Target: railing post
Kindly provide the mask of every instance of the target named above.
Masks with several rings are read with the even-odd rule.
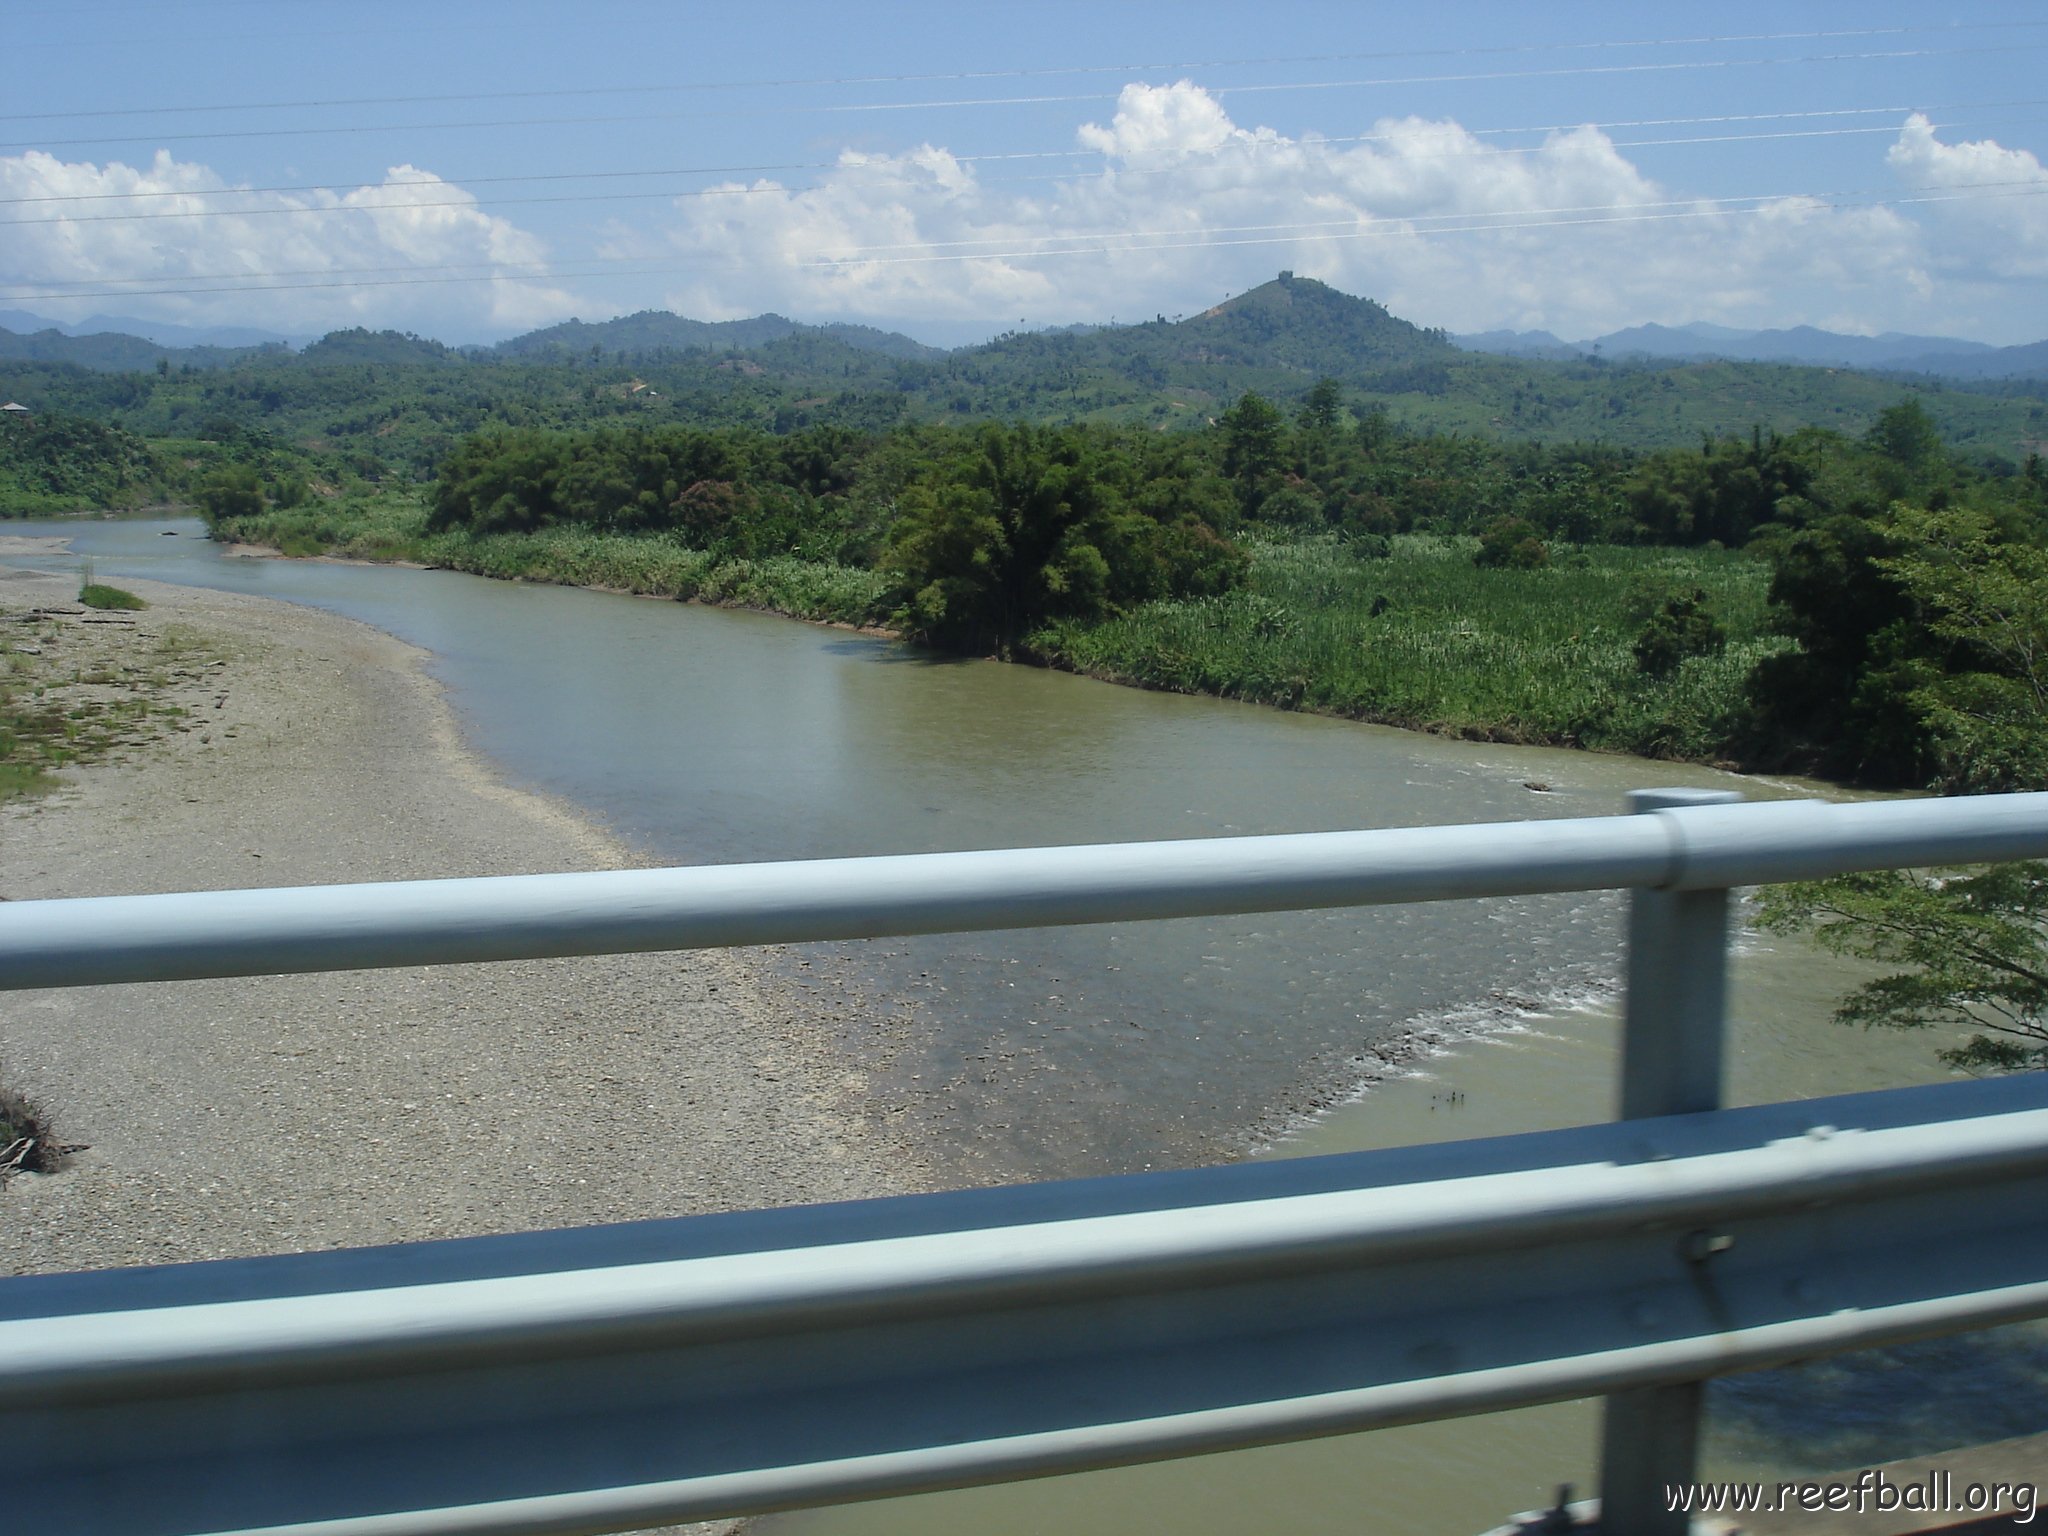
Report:
[[[1640,888],[1632,890],[1627,933],[1626,989],[1618,1119],[1711,1111],[1721,1106],[1729,892],[1723,889],[1680,892]],[[1602,1438],[1600,1528],[1604,1536],[1684,1536],[1689,1515],[1669,1509],[1665,1487],[1694,1481],[1704,1384],[1691,1382],[1623,1391],[1606,1398]],[[1659,789],[1630,792],[1632,813],[1740,801],[1736,791]]]

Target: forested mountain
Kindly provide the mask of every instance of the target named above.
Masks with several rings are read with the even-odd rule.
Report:
[[[1939,373],[1953,378],[1981,380],[2017,380],[2038,383],[2048,380],[2048,340],[2023,345],[1998,348],[1965,356],[1947,356],[1939,358],[1923,358],[1896,365],[1900,370]]]
[[[68,336],[115,334],[138,338],[167,347],[193,347],[250,348],[271,345],[298,346],[314,338],[307,336],[291,336],[260,328],[240,326],[191,326],[118,315],[95,314],[75,322],[57,322],[23,310],[0,309],[0,326],[24,335],[51,329]]]
[[[901,358],[942,357],[943,351],[897,333],[855,324],[804,325],[772,313],[737,321],[699,322],[664,311],[644,311],[596,324],[573,320],[513,338],[492,349],[498,355],[576,360],[590,354],[644,356],[669,351],[747,351],[805,333],[826,337],[856,350]]]
[[[1951,445],[2018,464],[2048,436],[2048,405],[2022,381],[1987,382],[1975,388],[1848,371],[1745,362],[1519,358],[1475,352],[1312,279],[1287,274],[1193,317],[1090,329],[1007,334],[983,345],[938,353],[904,337],[859,326],[805,326],[778,316],[705,324],[654,311],[598,324],[568,322],[490,349],[459,349],[399,332],[338,331],[302,350],[167,349],[129,336],[0,333],[0,393],[40,411],[76,414],[155,439],[189,440],[252,432],[312,453],[337,453],[411,476],[430,474],[458,438],[486,426],[588,427],[631,422],[750,426],[780,432],[831,424],[871,431],[901,421],[1090,421],[1176,429],[1213,421],[1249,390],[1291,408],[1321,379],[1335,380],[1351,403],[1409,429],[1496,440],[1576,441],[1644,450],[1698,442],[1701,436],[1820,427],[1857,435],[1905,394],[1918,399]]]
[[[44,362],[59,363],[102,372],[122,372],[155,367],[159,363],[205,370],[232,364],[263,350],[283,351],[283,346],[226,348],[213,346],[169,347],[136,336],[115,332],[70,335],[53,327],[25,334],[0,327],[0,365],[18,362]]]

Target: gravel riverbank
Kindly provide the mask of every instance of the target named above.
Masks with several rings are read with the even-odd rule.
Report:
[[[51,1271],[405,1241],[892,1193],[925,1186],[931,1175],[869,1100],[864,1072],[835,1045],[832,1023],[741,953],[624,957],[0,994],[0,1073],[48,1105],[62,1138],[90,1145],[57,1175],[12,1177],[0,1191],[0,1274]],[[184,709],[111,761],[70,772],[64,789],[0,807],[0,896],[9,899],[618,867],[635,861],[631,850],[547,799],[502,786],[460,742],[451,711],[415,648],[347,619],[264,599],[130,582],[150,605],[131,627],[73,611],[39,620],[45,656],[112,677],[153,672],[158,701]],[[75,577],[0,574],[0,614],[73,607]],[[0,557],[33,566],[38,541],[0,539]]]

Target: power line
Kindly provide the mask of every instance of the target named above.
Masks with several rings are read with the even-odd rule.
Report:
[[[795,195],[829,189],[827,182],[800,186],[766,185],[498,197],[400,198],[377,202],[345,201],[246,208],[205,208],[0,219],[0,227],[149,220],[320,215],[440,208],[489,208],[563,203],[636,201],[765,195]],[[897,172],[899,161],[807,162],[645,171],[485,177],[471,180],[437,177],[410,182],[265,188],[174,189],[0,199],[0,206],[138,199],[331,193],[353,198],[367,191],[389,192],[405,187],[464,189],[468,185],[812,170]],[[1213,162],[1233,153],[1317,152],[1329,146],[1386,143],[1437,137],[1434,129],[1272,141],[1236,140],[1199,153]],[[1839,137],[1898,132],[1896,124],[1877,125],[1609,141],[1614,149]],[[1725,115],[1660,120],[1676,124],[1716,124],[1865,114],[1906,110],[1872,108],[1803,113]],[[950,156],[953,164],[1110,157],[1107,151],[1075,149]],[[1437,159],[1546,153],[1549,145],[1444,150],[1411,158]],[[1461,131],[1476,136],[1627,127],[1625,122]],[[1117,167],[1117,178],[1180,174],[1189,168],[1186,157],[1171,167]],[[1068,175],[982,179],[982,187],[1071,179]],[[1962,120],[1945,120],[1928,124],[1940,130],[1989,126]],[[2047,98],[2003,105],[2048,106]],[[1999,119],[2001,123],[2039,119]]]
[[[1754,194],[1709,198],[1689,197],[1621,203],[1605,203],[1434,214],[1364,216],[1363,222],[1380,225],[1577,214],[1618,214],[1677,208],[1741,212],[1740,204],[1824,203],[1834,206],[1850,206],[1850,201],[1884,197],[1887,189],[1865,188],[1812,192]],[[1037,236],[1040,241],[1078,241],[1145,238],[1190,235],[1218,235],[1354,228],[1362,221],[1359,215],[1339,219],[1232,226],[1200,226],[1151,230],[1099,230]],[[900,242],[848,247],[849,256],[828,258],[812,265],[860,264],[856,258],[871,252],[942,249],[1000,243],[998,236],[964,240]],[[2020,187],[2048,195],[2048,178],[2017,178],[1957,185],[1949,191],[1977,191]],[[1498,227],[1473,223],[1471,229]]]
[[[1321,234],[1302,234],[1218,240],[1191,240],[1142,245],[1076,247],[1050,251],[1011,251],[863,259],[846,263],[820,261],[800,264],[814,268],[950,263],[980,260],[1021,260],[1063,256],[1136,254],[1154,251],[1344,241],[1380,238],[1407,238],[1456,233],[1476,233],[1562,227],[1582,227],[1701,218],[1753,216],[1773,211],[1782,200],[1773,197],[1753,207],[1692,209],[1581,218],[1549,217],[1510,223],[1443,225],[1427,229],[1406,228],[1408,221],[1390,221],[1367,230]],[[1983,194],[1964,192],[1902,196],[1828,205],[1834,207],[1879,207],[2048,195],[2048,183],[2028,183],[2023,191]]]
[[[1327,230],[1327,223],[1255,226],[1207,231],[1155,230],[1043,238],[1103,241],[1094,245],[858,258],[827,258],[795,264],[800,268],[857,270],[862,267],[995,260],[1034,260],[1068,256],[1140,254],[1153,251],[1347,241],[1610,225],[1763,214],[1794,201],[1841,210],[2048,195],[2048,182],[2029,180],[1979,183],[1940,191],[1874,196],[1859,190],[1631,204],[1417,216],[1377,219],[1366,229]],[[558,282],[577,279],[661,276],[687,272],[732,270],[759,264],[755,258],[737,255],[730,260],[678,263],[627,270],[496,272],[491,275],[427,276],[418,274],[472,269],[444,268],[367,269],[404,271],[406,276],[361,280],[282,283],[239,281],[220,286],[0,293],[9,302],[457,285],[484,282]],[[1233,238],[1178,239],[1187,233],[1228,234]],[[912,248],[938,251],[942,243],[930,242]],[[1416,227],[1421,220],[1437,220],[1429,229]],[[1110,244],[1113,240],[1154,242],[1146,244]]]
[[[1893,105],[1780,112],[1560,123],[1463,129],[1476,138],[1567,131],[1581,128],[1618,129],[1794,120],[1871,115],[2028,107],[2048,104],[2048,98],[2016,101],[1954,103],[1929,106]],[[841,168],[842,161],[672,167],[646,170],[437,176],[438,181],[460,186],[698,175],[753,174],[776,171]],[[327,192],[345,194],[364,189],[363,183],[135,190],[116,192],[49,194],[0,199],[0,206],[61,202],[101,201],[177,197],[210,197]],[[1056,158],[1106,157],[1108,151],[1068,148],[1048,151],[1014,151],[950,156],[957,163]],[[1423,132],[1329,136],[1288,142],[1307,144],[1370,143],[1426,136]],[[1207,152],[1219,154],[1228,150],[1263,148],[1262,141],[1234,140]]]
[[[1496,56],[1539,53],[1888,37],[2048,26],[2047,22],[1971,23],[1932,27],[1888,27],[1769,33],[1373,51],[1225,59],[1174,60],[917,73],[778,78],[506,91],[377,96],[0,114],[0,122],[20,122],[393,105],[413,105],[763,89],[831,87],[1053,77],[1162,70],[1240,68],[1431,57]]]
[[[243,129],[141,136],[156,144],[260,138],[339,136],[353,134],[601,125],[692,120],[710,116],[785,114],[799,109],[828,114],[852,114],[1117,101],[1117,95],[1080,93],[1021,97],[996,97],[742,109],[713,114],[696,112],[517,118],[401,124],[348,124],[319,127]],[[2048,50],[2048,44],[2026,44],[1995,49],[1924,49],[1751,58],[1718,59],[1326,81],[1304,81],[1218,87],[1211,94],[1247,94],[1456,83],[1487,83],[1518,79],[1551,79],[1653,72],[1663,73],[1812,64],[1870,62]],[[12,152],[134,143],[138,134],[23,142],[0,147]]]

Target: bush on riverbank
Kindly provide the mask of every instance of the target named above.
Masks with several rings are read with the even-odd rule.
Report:
[[[132,592],[95,580],[91,560],[84,561],[78,600],[84,607],[104,611],[141,611],[148,605]]]
[[[79,601],[84,607],[105,611],[140,611],[148,605],[140,598],[128,590],[97,582],[87,582],[80,588]]]
[[[807,619],[855,624],[871,623],[880,606],[887,583],[873,572],[790,556],[732,559],[685,547],[671,536],[608,534],[575,528],[555,528],[532,534],[435,534],[416,546],[422,563],[498,578],[597,588],[769,610]]]

